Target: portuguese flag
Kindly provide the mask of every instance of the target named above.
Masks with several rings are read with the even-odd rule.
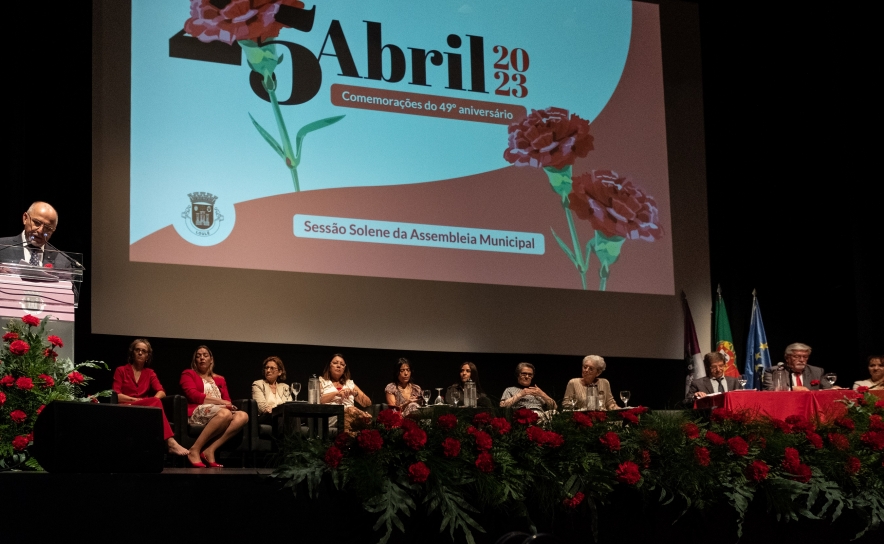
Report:
[[[741,374],[735,364],[736,356],[734,349],[733,339],[725,306],[721,293],[720,284],[717,291],[718,295],[714,313],[715,327],[715,350],[725,355],[726,359],[726,366],[725,375],[738,378]]]

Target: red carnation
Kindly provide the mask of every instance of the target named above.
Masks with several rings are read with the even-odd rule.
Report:
[[[45,374],[40,374],[37,378],[43,382],[42,388],[44,389],[53,387],[55,384],[53,377]]]
[[[442,445],[443,451],[445,456],[451,458],[456,457],[460,454],[461,445],[460,441],[456,439],[451,437],[447,437],[442,441]]]
[[[499,434],[502,435],[507,434],[511,429],[511,425],[506,419],[502,417],[493,418],[490,423],[492,428]]]
[[[790,469],[800,464],[800,459],[798,451],[794,448],[786,447],[784,451],[784,459],[783,464],[785,468]]]
[[[810,467],[800,462],[798,451],[790,447],[785,448],[783,466],[786,470],[788,472],[793,475],[794,480],[806,483],[810,480],[812,473]]]
[[[758,434],[753,433],[749,435],[749,441],[758,443],[762,449],[766,449],[766,440],[763,436],[759,436]]]
[[[19,377],[15,382],[16,387],[23,390],[30,390],[34,387],[32,379],[28,377]]]
[[[482,472],[487,473],[491,473],[494,468],[492,456],[489,452],[481,452],[477,457],[475,464],[478,469]]]
[[[18,339],[20,338],[18,334],[14,332],[8,332],[3,335],[2,339],[7,342]]]
[[[698,446],[694,448],[694,456],[697,463],[701,466],[708,466],[710,463],[710,454],[709,450],[705,447]]]
[[[48,262],[43,265],[46,268],[54,268],[53,264]]]
[[[186,32],[204,42],[221,41],[230,45],[239,40],[250,40],[260,43],[278,36],[281,29],[290,25],[277,22],[276,17],[284,7],[302,9],[305,5],[297,0],[233,0],[219,3],[215,0],[191,0],[190,15],[184,26]]]
[[[588,413],[584,412],[573,412],[573,419],[579,426],[588,427],[593,427],[593,419]]]
[[[324,461],[330,468],[334,469],[338,468],[343,458],[343,454],[339,448],[333,445],[326,450],[324,457]]]
[[[792,426],[793,430],[808,432],[812,432],[815,430],[815,426],[813,422],[802,416],[797,415],[793,415],[786,418],[786,423]]]
[[[357,442],[362,449],[368,453],[372,453],[380,450],[383,444],[383,440],[379,432],[373,429],[361,431],[357,438]]]
[[[527,430],[527,435],[530,440],[540,445],[548,445],[552,447],[560,447],[564,442],[563,436],[551,431],[546,431],[538,427],[529,427]],[[619,447],[619,438],[618,440],[618,449]]]
[[[414,483],[425,483],[430,473],[429,469],[424,462],[419,461],[409,466],[408,471],[409,479]]]
[[[735,415],[732,411],[728,409],[719,408],[712,411],[712,413],[710,417],[713,422],[721,423],[727,420],[733,419]]]
[[[589,413],[590,417],[596,422],[605,422],[607,419],[607,412],[601,411],[593,411]]]
[[[845,468],[846,472],[852,475],[856,474],[860,471],[861,467],[861,461],[856,457],[849,457],[845,464]]]
[[[835,433],[829,433],[827,437],[829,441],[835,448],[843,451],[848,450],[850,446],[849,441],[847,437],[843,435]]]
[[[351,439],[351,435],[347,433],[342,433],[337,435],[334,441],[334,445],[338,447],[338,448],[342,450],[349,446]]]
[[[391,409],[386,409],[379,412],[377,416],[377,423],[384,425],[385,429],[390,429],[400,427],[403,421],[399,411]]]
[[[15,379],[10,375],[7,375],[0,379],[0,385],[8,387],[13,385],[15,383]]]
[[[13,340],[9,345],[9,351],[15,355],[19,355],[20,356],[26,354],[30,349],[30,345],[22,340]]]
[[[85,377],[81,373],[74,371],[67,375],[67,378],[70,383],[74,385],[79,385],[85,381]]]
[[[570,209],[581,219],[589,221],[593,228],[608,237],[619,237],[635,240],[653,241],[663,236],[656,201],[643,190],[635,186],[632,181],[614,171],[606,170],[594,170],[574,177],[571,192],[568,196]]]
[[[508,147],[504,152],[504,159],[517,166],[529,166],[537,168],[549,167],[561,169],[574,164],[575,160],[586,156],[593,148],[593,136],[589,135],[590,125],[588,121],[562,108],[551,107],[543,110],[532,110],[525,119],[510,124],[508,128]]]
[[[725,439],[716,433],[712,431],[707,431],[705,435],[706,440],[710,442],[712,445],[719,446],[725,444]]]
[[[633,461],[627,461],[620,464],[615,473],[618,481],[631,485],[635,484],[642,478],[638,467]]]
[[[782,420],[775,418],[771,418],[770,423],[776,428],[782,432],[786,434],[791,434],[792,430],[791,427]]]
[[[860,436],[860,440],[871,447],[875,450],[884,450],[884,432],[880,431],[871,431],[864,433]]]
[[[820,435],[814,432],[807,432],[805,435],[808,441],[817,449],[823,449],[823,443],[822,439]]]
[[[850,431],[854,431],[855,427],[854,421],[847,417],[840,417],[835,419],[835,424],[836,424]]]
[[[0,393],[0,406],[2,406],[6,401],[6,397],[5,393],[1,392]]]
[[[644,429],[642,434],[647,441],[651,443],[657,443],[659,440],[659,434],[656,430],[650,429]]]
[[[18,409],[11,412],[9,416],[12,421],[18,424],[23,423],[27,418],[27,414],[23,411]]]
[[[492,416],[489,412],[480,412],[475,415],[473,419],[473,425],[478,426],[486,425],[491,422]]]
[[[637,415],[640,415],[647,412],[648,408],[645,406],[639,406],[629,410],[633,413]]]
[[[884,408],[884,399],[876,401],[875,406],[877,408]]]
[[[604,435],[600,438],[600,442],[608,447],[612,451],[619,451],[621,446],[619,436],[614,432],[609,431]]]
[[[23,451],[27,448],[30,441],[27,436],[16,436],[12,441],[12,445],[15,451]]]
[[[582,492],[577,492],[573,497],[564,499],[563,503],[567,508],[574,509],[583,501],[585,496]]]
[[[688,439],[693,440],[698,438],[700,430],[698,426],[692,422],[688,422],[681,426],[683,432]]]
[[[762,481],[768,477],[769,467],[764,461],[759,460],[755,460],[745,468],[745,474],[748,479],[755,481]]]
[[[46,405],[42,405],[36,410],[36,414],[38,415],[44,410],[45,406]]]
[[[58,347],[62,347],[64,346],[63,342],[61,338],[55,335],[50,335],[46,338],[52,345]]]
[[[741,437],[737,436],[731,438],[727,440],[728,448],[729,446],[730,451],[739,456],[744,456],[748,454],[748,443]]]
[[[52,358],[54,362],[57,359],[58,353],[49,348],[45,348],[43,352],[43,356],[47,358]]]
[[[426,444],[427,438],[426,432],[418,426],[415,425],[407,429],[403,435],[404,442],[411,448],[415,450],[419,450]]]
[[[519,408],[513,412],[513,417],[516,422],[520,424],[526,425],[530,425],[536,422],[539,416],[533,411],[528,409],[523,408]]]
[[[22,317],[22,322],[30,326],[39,326],[40,324],[40,319],[32,315],[29,314]]]
[[[437,426],[441,429],[447,431],[452,430],[457,424],[457,419],[455,415],[451,414],[446,414],[439,417],[437,421]]]
[[[642,450],[641,454],[642,460],[642,468],[646,469],[650,466],[651,462],[651,455],[649,451],[647,450]]]
[[[877,414],[872,414],[869,419],[869,430],[880,431],[884,430],[884,421],[882,421],[882,416]]]
[[[492,440],[490,435],[483,431],[477,430],[472,433],[476,444],[477,449],[481,451],[487,451],[491,449],[492,445]]]
[[[820,381],[817,379],[815,379],[810,382],[811,387],[812,386],[818,386],[820,385]]]
[[[869,388],[868,386],[859,386],[858,388],[857,386],[856,392],[861,394],[866,392],[870,389]]]
[[[620,414],[623,420],[633,424],[638,424],[639,418],[630,411],[625,411]]]

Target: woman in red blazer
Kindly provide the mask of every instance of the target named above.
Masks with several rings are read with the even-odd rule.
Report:
[[[183,371],[180,380],[180,384],[188,401],[188,423],[194,425],[205,425],[204,429],[189,451],[187,457],[191,466],[197,468],[223,466],[215,462],[215,450],[238,432],[248,421],[248,414],[239,411],[231,402],[224,378],[213,373],[214,360],[210,350],[205,346],[199,346],[193,356],[190,369]]]

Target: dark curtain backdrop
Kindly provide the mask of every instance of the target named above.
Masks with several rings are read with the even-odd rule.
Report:
[[[721,285],[731,322],[739,361],[743,363],[753,289],[757,289],[774,362],[781,360],[784,347],[795,340],[814,346],[811,362],[837,372],[841,386],[866,377],[865,356],[884,352],[884,323],[882,319],[880,192],[855,171],[860,145],[845,127],[858,105],[851,89],[865,76],[850,74],[842,56],[849,44],[828,26],[841,18],[840,9],[800,14],[795,7],[700,1],[712,286]],[[10,179],[0,201],[0,236],[21,232],[21,214],[33,200],[49,200],[60,213],[59,228],[52,241],[61,249],[83,253],[87,269],[91,266],[91,237],[128,226],[92,222],[90,175],[86,176],[84,134],[86,117],[75,89],[82,77],[76,70],[52,80],[46,74],[63,64],[85,65],[85,35],[73,30],[87,27],[85,12],[66,22],[47,20],[41,34],[58,36],[56,46],[39,65],[39,78],[23,67],[17,103],[8,102],[12,139],[8,152]],[[446,386],[454,381],[460,361],[471,360],[479,365],[483,386],[494,397],[513,382],[514,364],[525,359],[538,365],[538,384],[552,396],[561,397],[568,379],[579,375],[581,353],[570,357],[535,354],[475,354],[356,349],[352,347],[212,342],[217,371],[227,377],[234,397],[248,396],[250,381],[259,378],[262,358],[275,353],[284,359],[291,378],[305,384],[310,373],[318,373],[334,352],[343,351],[358,382],[375,401],[382,401],[382,387],[392,379],[394,362],[402,355],[414,360],[415,382],[424,387]],[[660,408],[672,405],[682,394],[682,361],[610,358],[606,376],[616,390],[631,389],[634,403]],[[129,338],[90,333],[92,284],[87,271],[77,317],[76,358],[105,360],[111,367],[124,363]],[[178,392],[177,378],[201,340],[153,339],[156,369],[169,392]],[[126,77],[119,74],[101,74],[93,18],[92,77],[92,112],[99,112],[102,98],[96,84],[102,77]],[[94,373],[96,389],[110,386],[110,373]],[[692,308],[695,320],[712,319],[711,308]],[[102,159],[92,152],[92,176],[100,171]],[[101,127],[92,113],[92,138]]]

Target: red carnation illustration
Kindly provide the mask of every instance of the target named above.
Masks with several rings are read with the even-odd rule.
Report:
[[[575,160],[586,156],[593,148],[593,137],[589,134],[590,128],[589,122],[563,108],[552,107],[542,110],[532,110],[525,119],[511,124],[509,128],[508,147],[504,152],[504,159],[517,166],[529,166],[537,168],[549,167],[560,170],[573,165]]]

